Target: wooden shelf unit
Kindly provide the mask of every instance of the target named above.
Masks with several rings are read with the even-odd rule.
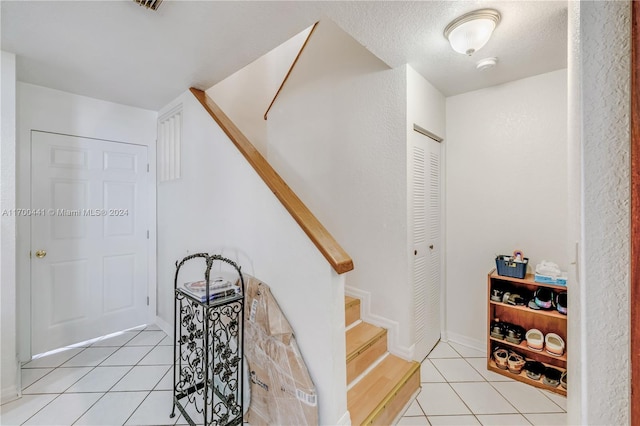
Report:
[[[530,378],[526,375],[526,373],[523,369],[520,374],[515,374],[511,373],[507,370],[503,370],[498,368],[493,359],[489,358],[488,361],[488,370],[498,373],[516,380],[530,385],[536,387],[543,389],[566,396],[567,394],[567,390],[560,386],[560,385],[554,388],[546,385],[543,383],[542,378],[538,380],[534,380]],[[556,368],[561,371],[566,371],[566,369],[557,367],[557,366],[550,364],[544,363],[545,365],[550,366]]]
[[[567,316],[554,310],[537,310],[522,306],[515,306],[490,300],[492,286],[496,286],[521,295],[526,298],[539,287],[546,287],[551,288],[555,291],[567,291],[567,286],[539,283],[535,282],[533,274],[527,274],[524,279],[513,278],[498,275],[495,269],[488,274],[487,287],[487,302],[488,306],[487,327],[487,369],[513,379],[566,396],[566,390],[559,385],[555,388],[545,385],[541,379],[537,381],[530,379],[523,370],[520,374],[515,374],[497,367],[492,357],[493,349],[497,346],[517,352],[529,360],[539,361],[546,365],[565,372],[567,368],[567,355],[566,351],[567,335]],[[525,336],[520,344],[515,344],[499,339],[490,336],[491,322],[496,319],[521,326],[527,331],[534,328],[538,329],[545,335],[549,333],[557,333],[565,342],[565,353],[560,357],[550,354],[545,351],[536,351],[528,348]]]
[[[562,314],[557,311],[549,310],[540,310],[536,311],[526,306],[516,306],[498,302],[490,301],[490,304],[496,305],[502,307],[506,309],[510,309],[528,312],[534,311],[539,315],[554,318],[560,319],[566,322],[566,315]]]
[[[491,337],[490,338],[493,342],[502,346],[512,347],[515,351],[520,353],[526,357],[532,359],[545,363],[549,358],[554,359],[560,362],[566,363],[567,359],[566,352],[561,356],[552,355],[543,350],[541,351],[537,351],[530,349],[527,345],[526,339],[519,344],[518,345],[511,343],[506,340],[502,340]]]

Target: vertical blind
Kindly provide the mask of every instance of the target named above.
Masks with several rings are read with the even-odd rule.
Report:
[[[173,180],[180,178],[181,174],[181,147],[182,125],[182,109],[181,106],[178,110],[173,110],[159,120],[158,131],[158,144],[157,148],[158,158],[157,170],[158,180],[161,182]]]

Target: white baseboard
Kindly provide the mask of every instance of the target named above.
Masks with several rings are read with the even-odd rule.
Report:
[[[0,392],[0,404],[4,404],[11,401],[18,399],[20,396],[17,386],[8,386],[10,387],[3,388]]]
[[[155,320],[155,324],[163,331],[169,336],[173,336],[174,330],[173,331],[173,326],[168,323],[161,318],[157,316],[156,316]]]
[[[455,333],[447,331],[445,336],[443,335],[442,341],[448,342],[452,342],[472,348],[485,353],[487,347],[485,341],[475,339]]]
[[[362,320],[376,326],[384,328],[388,330],[387,345],[389,352],[401,358],[408,360],[412,360],[415,352],[415,344],[409,347],[403,346],[399,343],[400,335],[400,326],[398,322],[386,318],[372,313],[371,310],[371,293],[363,290],[348,286],[345,286],[345,294],[360,299],[361,303],[361,315]]]
[[[352,422],[351,424],[350,414],[349,411],[346,411],[336,423],[337,426],[351,426]]]

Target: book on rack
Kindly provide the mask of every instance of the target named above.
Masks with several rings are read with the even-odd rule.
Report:
[[[239,278],[234,279],[220,275],[209,279],[209,293],[207,298],[207,288],[205,280],[187,282],[179,285],[178,289],[185,294],[201,302],[211,301],[235,295],[241,293],[241,288],[239,285]]]

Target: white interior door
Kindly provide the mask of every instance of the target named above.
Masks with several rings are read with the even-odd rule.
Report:
[[[147,147],[143,146],[32,131],[31,184],[31,325],[32,355],[145,323],[147,318],[148,256]]]
[[[419,360],[424,359],[440,338],[441,327],[440,323],[441,247],[441,178],[440,143],[414,130],[410,138],[411,201],[412,259],[414,330],[416,347],[415,358]]]

